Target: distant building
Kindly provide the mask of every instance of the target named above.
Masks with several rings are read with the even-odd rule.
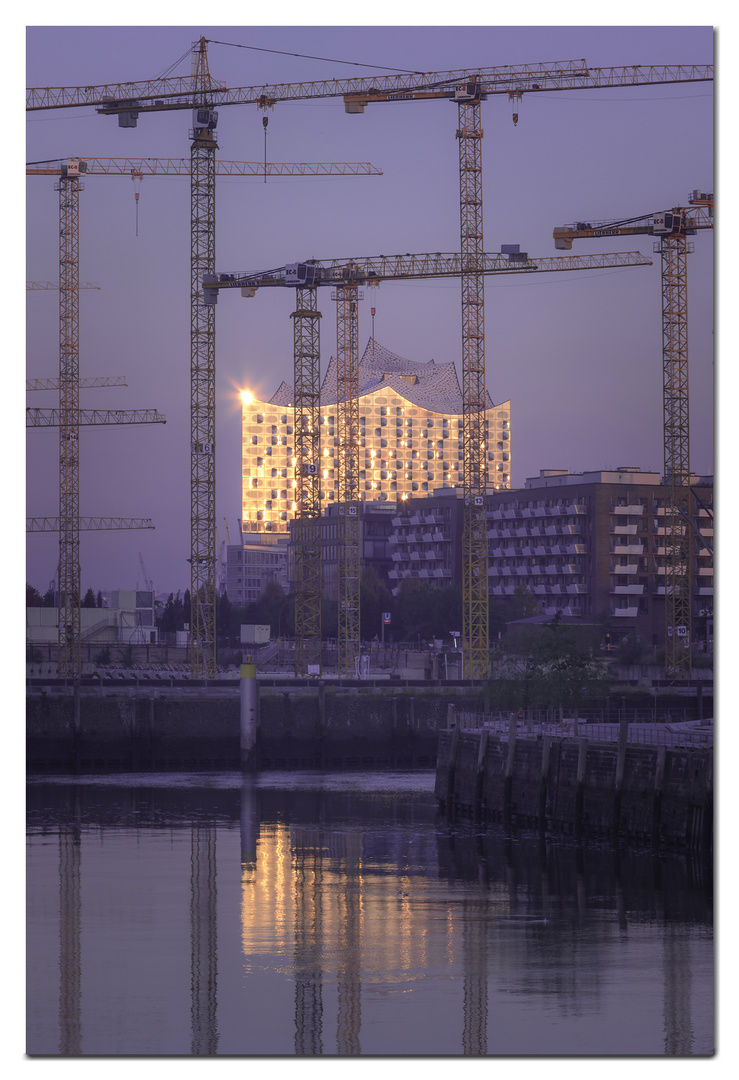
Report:
[[[154,612],[154,593],[146,590],[115,590],[110,593],[110,608],[80,608],[80,637],[82,644],[155,644],[159,641]],[[26,641],[31,644],[55,644],[58,640],[59,608],[34,607],[26,609]]]
[[[359,365],[360,457],[360,495],[363,502],[398,502],[442,488],[458,488],[463,481],[462,396],[454,363],[417,363],[398,356],[370,338]],[[289,522],[294,519],[294,389],[283,382],[268,402],[253,399],[242,407],[242,526],[245,533],[288,533]],[[507,490],[510,481],[511,445],[510,401],[496,406],[489,394],[485,418],[489,488],[493,490]],[[330,361],[321,389],[321,451],[324,508],[336,500],[337,482],[335,463],[339,445],[336,431],[337,367],[334,358]]]
[[[397,505],[392,521],[393,529],[389,539],[390,555],[392,565],[389,574],[391,590],[395,596],[402,580],[409,579],[424,582],[434,587],[447,587],[453,584],[460,584],[462,579],[462,547],[463,507],[462,492],[457,489],[437,491],[425,498],[412,498]]]
[[[541,470],[539,477],[526,480],[524,489],[488,495],[490,598],[510,596],[523,584],[541,603],[543,612],[592,620],[602,614],[609,615],[619,637],[634,631],[647,643],[657,645],[664,641],[665,585],[664,512],[670,489],[662,485],[660,475],[627,467],[573,475],[565,470]],[[693,539],[690,555],[694,639],[711,641],[713,637],[713,558],[701,542]],[[713,478],[692,478],[691,515],[710,546],[713,542]],[[690,539],[690,526],[686,523],[684,536]]]
[[[523,586],[540,602],[542,614],[550,619],[556,614],[588,624],[607,614],[618,639],[633,631],[649,644],[660,645],[664,640],[665,598],[664,511],[670,490],[661,484],[661,476],[634,467],[575,474],[562,470],[541,470],[539,477],[527,479],[524,488],[487,494],[489,595],[492,601],[512,596]],[[462,582],[463,505],[460,491],[437,491],[427,498],[410,499],[397,505],[389,545],[392,564],[389,574],[393,594],[405,578],[440,587]],[[694,537],[690,552],[693,639],[707,642],[713,640],[713,559],[708,549]],[[713,478],[693,477],[690,514],[710,548],[713,543]]]
[[[383,583],[389,587],[391,565],[390,537],[393,529],[392,520],[396,508],[394,503],[376,501],[365,504],[362,508],[360,516],[360,555],[362,567],[374,567]],[[321,517],[321,573],[322,595],[329,600],[338,600],[338,563],[337,542],[338,504],[332,504]],[[294,581],[294,553],[291,545],[290,554],[292,571],[291,588]]]
[[[236,545],[227,545],[225,551],[225,590],[230,603],[242,605],[251,603],[257,600],[269,582],[275,581],[288,592],[287,557],[288,536],[283,535],[246,533],[243,537],[243,543]]]

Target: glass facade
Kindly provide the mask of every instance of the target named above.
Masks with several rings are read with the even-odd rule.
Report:
[[[400,502],[410,497],[431,493],[435,488],[459,488],[463,478],[462,416],[460,412],[448,413],[420,407],[389,387],[380,386],[360,396],[360,492],[362,501]],[[286,533],[295,513],[295,448],[293,407],[254,400],[242,407],[242,520],[244,532]],[[486,452],[489,485],[495,490],[504,490],[510,487],[511,454],[510,401],[485,410]],[[335,403],[321,409],[321,498],[324,509],[336,500],[338,443]]]

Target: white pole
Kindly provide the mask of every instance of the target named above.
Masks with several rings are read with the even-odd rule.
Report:
[[[240,693],[240,758],[242,770],[256,770],[257,699],[256,665],[252,663],[241,664]]]

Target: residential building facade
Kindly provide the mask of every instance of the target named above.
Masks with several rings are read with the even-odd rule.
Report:
[[[607,615],[617,638],[635,632],[648,644],[660,645],[664,640],[665,598],[665,505],[670,493],[657,474],[632,467],[578,474],[562,470],[541,470],[539,477],[527,479],[523,489],[489,492],[487,497],[489,598],[511,597],[522,586],[540,601],[542,614],[581,618],[588,623]],[[462,493],[438,490],[430,498],[412,499],[398,505],[389,542],[392,565],[389,575],[394,594],[405,577],[440,587],[461,581],[462,553]],[[691,486],[691,518],[699,534],[686,522],[683,534],[688,544],[691,573],[693,639],[710,642],[713,637],[713,478],[694,477]]]
[[[227,545],[225,549],[225,591],[231,603],[242,605],[251,603],[257,600],[269,582],[274,581],[288,592],[287,555],[288,537],[284,535],[246,533],[243,537],[243,542],[237,545]]]
[[[509,596],[522,584],[541,601],[543,613],[594,618],[607,614],[618,636],[636,632],[647,644],[660,645],[664,640],[665,600],[665,504],[670,494],[658,474],[627,467],[573,475],[565,470],[541,470],[539,477],[526,480],[524,489],[488,496],[490,598]],[[689,547],[693,604],[692,617],[694,641],[713,639],[713,478],[691,478],[691,515],[705,544],[692,535],[692,526],[686,522],[682,533]]]

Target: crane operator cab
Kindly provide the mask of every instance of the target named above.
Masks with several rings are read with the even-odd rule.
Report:
[[[653,215],[652,224],[652,231],[654,235],[669,235],[680,231],[682,227],[682,214],[671,212],[662,212]]]

